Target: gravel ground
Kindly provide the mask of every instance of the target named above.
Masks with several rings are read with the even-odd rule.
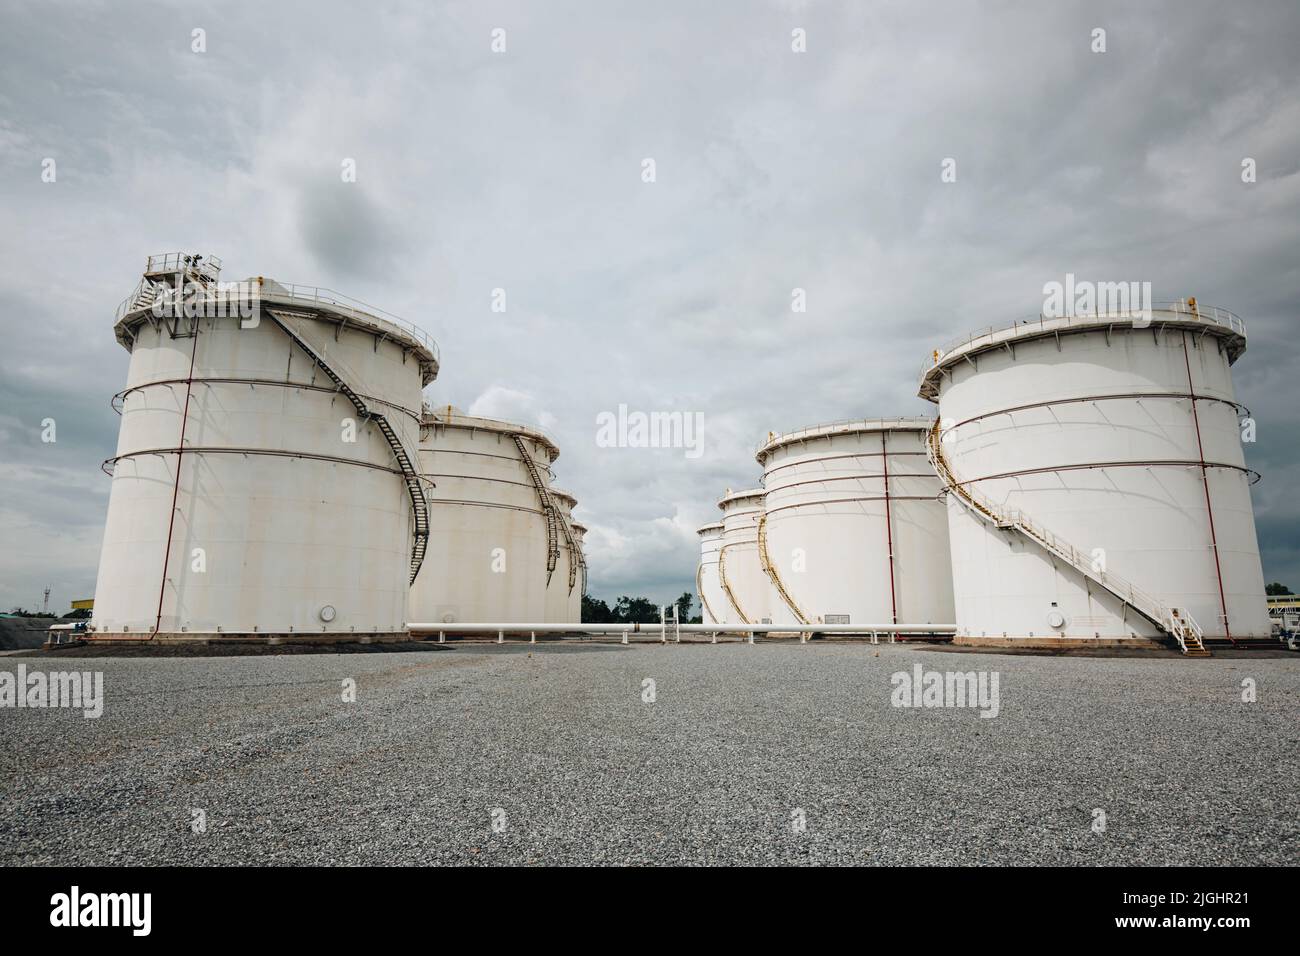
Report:
[[[1091,659],[938,653],[918,647],[814,642],[705,645],[457,645],[448,653],[189,659],[93,659],[83,666],[104,672],[105,710],[101,719],[84,719],[79,711],[0,709],[0,864],[625,864],[1298,864],[1300,659]],[[928,669],[997,671],[1001,713],[988,720],[972,709],[908,709],[891,707],[891,675],[920,662]],[[0,669],[73,669],[75,657],[55,661],[3,659]],[[356,680],[356,703],[342,702],[342,680]],[[1244,678],[1256,681],[1258,701],[1241,701]],[[655,680],[656,701],[643,702],[643,679]],[[206,832],[193,833],[192,812],[206,813]],[[1105,810],[1105,832],[1094,832],[1094,809]]]

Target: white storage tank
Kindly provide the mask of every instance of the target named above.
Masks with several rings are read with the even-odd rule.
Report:
[[[577,615],[570,620],[576,622],[582,622],[582,598],[587,589],[587,568],[585,554],[585,537],[588,531],[586,526],[576,521],[572,521],[571,525],[578,551],[582,556],[579,568],[579,580],[577,590],[576,601],[570,605],[571,612]]]
[[[751,624],[770,623],[770,584],[760,564],[757,543],[758,522],[763,513],[764,489],[750,489],[736,492],[728,490],[718,503],[723,515],[723,529],[718,560],[719,583],[726,600],[721,610],[726,624]]]
[[[926,458],[926,438],[932,421],[923,417],[841,421],[769,436],[756,453],[764,472],[765,506],[758,537],[760,562],[773,587],[772,615],[773,623],[890,625],[951,624],[954,616],[946,508],[940,496],[943,486]]]
[[[550,468],[560,453],[553,440],[529,426],[468,415],[451,405],[426,409],[420,440],[420,473],[434,486],[428,491],[432,545],[424,569],[411,589],[411,620],[423,623],[482,623],[543,622],[547,618],[548,582],[563,579],[563,537],[559,529],[559,508],[549,494]]]
[[[550,491],[559,511],[560,557],[556,572],[547,590],[547,623],[576,623],[581,621],[581,600],[586,584],[586,565],[580,541],[573,529],[573,510],[577,504],[576,496],[562,489],[551,486]]]
[[[1199,638],[1257,638],[1270,634],[1249,486],[1256,477],[1245,466],[1230,367],[1246,348],[1245,326],[1234,314],[1186,301],[1139,314],[1043,319],[978,332],[935,353],[921,375],[920,395],[939,404],[940,422],[930,449],[948,486],[958,640],[1173,638],[1195,647]]]
[[[728,604],[728,599],[722,589],[718,573],[718,562],[724,525],[720,522],[705,525],[697,530],[700,540],[701,551],[696,578],[696,588],[701,610],[701,619],[704,624],[723,624],[726,620],[724,610]]]
[[[115,333],[130,355],[127,388],[113,400],[122,417],[116,456],[105,463],[112,485],[95,596],[93,624],[96,638],[404,638],[409,580],[420,570],[427,545],[427,506],[414,469],[422,390],[438,373],[438,352],[425,334],[405,321],[327,290],[287,285],[261,278],[222,285],[218,259],[176,254],[149,258],[142,283],[119,309]]]

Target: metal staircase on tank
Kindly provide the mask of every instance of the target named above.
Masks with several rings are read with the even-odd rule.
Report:
[[[805,625],[811,623],[806,615],[788,592],[780,578],[777,568],[770,559],[767,548],[766,524],[767,514],[762,514],[759,519],[757,526],[757,546],[761,567],[768,576],[779,595],[795,616],[798,623]]]
[[[547,529],[547,583],[548,587],[558,561],[559,550],[558,531],[562,519],[527,447],[523,435],[515,433],[511,436],[533,484],[541,505]],[[570,562],[570,591],[573,586],[573,577],[576,569]],[[566,524],[566,531],[571,540],[571,533]]]
[[[706,597],[702,576],[703,568],[703,562],[697,568],[696,582],[702,610],[707,613],[711,621],[716,624],[721,622],[721,618],[714,612]]]
[[[745,615],[726,577],[725,567],[726,547],[722,545],[719,549],[719,579],[722,588],[733,608],[744,624],[750,624],[754,623]]]
[[[148,257],[144,274],[132,294],[120,309],[118,314],[152,308],[161,296],[168,307],[163,316],[172,339],[193,337],[197,332],[197,325],[194,321],[184,330],[178,322],[166,322],[172,316],[169,310],[184,303],[187,288],[195,288],[210,292],[217,286],[221,269],[221,260],[213,256],[205,257],[197,254],[174,253],[163,255],[152,255]]]
[[[572,530],[571,524],[566,516],[559,514],[559,524],[564,534],[571,557],[569,564],[569,576],[568,589],[571,594],[581,571],[583,594],[586,590],[586,567],[585,556]]]
[[[1203,642],[1203,631],[1185,608],[1166,606],[1160,600],[1117,575],[1095,567],[1090,556],[1030,520],[1019,510],[1002,509],[990,499],[962,483],[953,472],[943,452],[941,422],[936,419],[927,437],[927,457],[946,488],[976,517],[1000,530],[1016,531],[1049,553],[1059,558],[1142,616],[1175,640],[1186,656],[1211,657]]]
[[[429,513],[423,487],[413,460],[385,415],[370,408],[365,401],[312,345],[293,327],[291,322],[277,313],[276,309],[268,309],[272,319],[313,361],[335,384],[338,390],[347,397],[363,420],[374,423],[386,440],[398,465],[411,502],[415,530],[410,560],[410,574],[409,583],[413,583],[420,570],[426,553],[429,536]]]

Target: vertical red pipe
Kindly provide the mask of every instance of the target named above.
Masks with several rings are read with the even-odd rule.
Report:
[[[168,534],[161,580],[156,622],[153,638],[159,634],[165,590],[165,586],[173,535],[175,513],[177,501],[182,462],[183,451],[188,415],[199,330],[199,320],[195,317],[191,361],[186,382],[186,396],[184,405],[180,435],[177,448],[176,470],[169,522]]]
[[[1189,391],[1191,397],[1192,411],[1198,445],[1198,451],[1210,532],[1226,638],[1232,640],[1230,630],[1223,582],[1210,494],[1208,483],[1208,469],[1204,454],[1197,408],[1197,398],[1194,388],[1190,366],[1189,348],[1185,329],[1182,336]]]
[[[888,459],[886,439],[887,432],[882,429],[881,434],[884,486],[884,497],[886,514],[887,542],[889,566],[891,607],[892,624],[898,624],[896,596],[894,557],[892,539],[892,521],[890,501]]]

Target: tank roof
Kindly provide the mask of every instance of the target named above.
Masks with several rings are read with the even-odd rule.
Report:
[[[560,455],[559,448],[551,438],[540,430],[528,425],[468,415],[456,406],[450,405],[426,406],[423,415],[423,424],[477,430],[512,435],[516,434],[542,445],[547,449],[549,461],[553,463]]]
[[[769,432],[756,451],[756,461],[764,466],[768,456],[778,448],[800,442],[843,435],[889,431],[928,431],[934,420],[927,417],[898,417],[889,418],[844,420],[809,426],[784,433]]]
[[[571,508],[577,506],[577,499],[573,494],[563,489],[556,487],[549,487],[550,494],[567,502]]]
[[[766,490],[761,488],[733,491],[729,488],[726,492],[718,501],[718,507],[725,510],[727,505],[741,501],[752,499],[760,499],[766,496]]]
[[[1036,339],[1117,328],[1142,328],[1164,326],[1194,330],[1223,339],[1231,365],[1246,349],[1246,331],[1244,321],[1228,310],[1196,303],[1195,298],[1177,302],[1152,305],[1149,318],[1141,312],[1107,312],[1091,315],[1079,315],[1048,318],[1041,315],[1000,326],[979,329],[934,350],[920,370],[919,396],[937,403],[943,373],[957,363],[993,349],[1010,348],[1016,343]]]
[[[720,531],[724,529],[724,524],[721,522],[713,522],[704,525],[698,528],[696,533],[702,535],[710,531]]]
[[[238,315],[237,307],[252,300],[266,307],[280,307],[289,312],[376,332],[410,349],[421,363],[423,385],[435,380],[440,367],[440,353],[433,339],[416,325],[386,311],[325,288],[283,283],[260,275],[232,282],[220,281],[221,259],[172,253],[148,257],[143,276],[131,294],[116,308],[115,335],[120,344],[129,349],[133,328],[153,317],[166,318],[183,307],[209,309],[217,316]],[[175,307],[155,312],[169,288],[175,288],[183,282],[187,289],[180,297],[172,297]]]

